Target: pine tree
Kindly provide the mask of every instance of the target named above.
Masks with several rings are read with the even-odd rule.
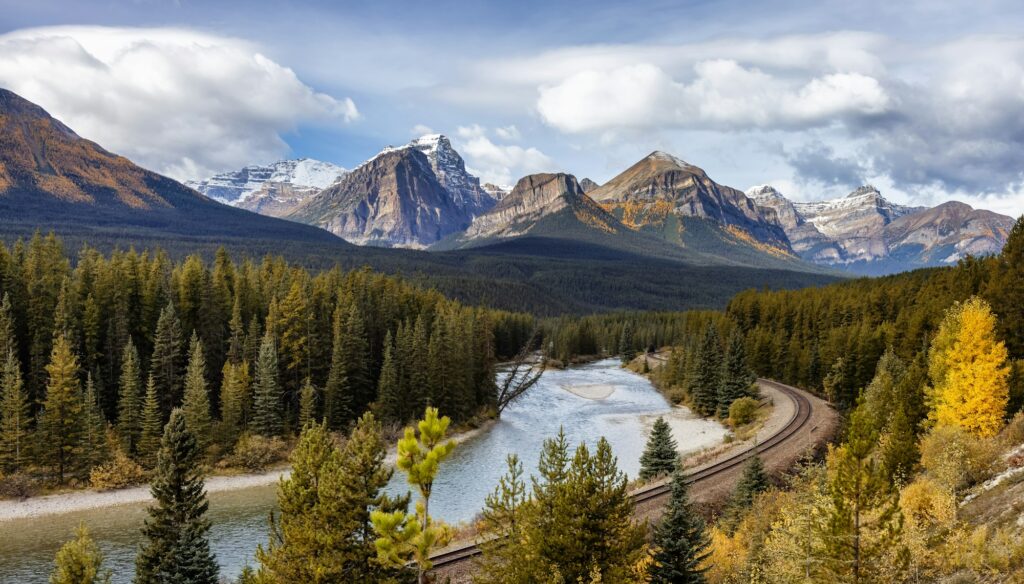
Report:
[[[687,483],[684,474],[677,470],[672,476],[670,501],[666,510],[655,530],[653,540],[656,550],[653,564],[649,571],[651,584],[701,584],[705,581],[703,561],[709,556],[710,539],[706,531],[704,521],[689,500]]]
[[[150,371],[155,381],[161,405],[162,414],[166,417],[172,408],[176,407],[181,401],[181,373],[182,329],[173,304],[169,303],[161,312],[157,324],[154,341],[154,347],[150,367]]]
[[[20,365],[14,351],[10,350],[7,354],[0,377],[0,472],[18,472],[28,460],[28,446],[30,434],[30,406],[21,374]]]
[[[370,372],[370,359],[365,324],[357,306],[354,302],[350,307],[346,318],[342,343],[342,357],[346,389],[341,392],[352,396],[352,410],[356,412],[363,411],[375,397],[375,389]]]
[[[742,336],[737,332],[730,336],[725,359],[722,380],[718,395],[718,414],[721,419],[728,416],[729,408],[734,401],[742,397],[754,397],[753,387],[756,377],[750,369],[747,360],[745,346]]]
[[[1024,215],[1017,221],[1011,230],[998,259],[994,271],[985,288],[985,296],[991,304],[993,312],[998,316],[999,338],[1004,339],[1010,357],[1016,359],[1024,358],[1024,312]]]
[[[196,440],[201,452],[205,452],[210,443],[212,425],[209,396],[206,383],[205,372],[206,364],[203,344],[194,332],[190,342],[189,358],[185,378],[185,387],[182,408],[190,432]]]
[[[633,327],[632,322],[627,320],[623,326],[618,345],[618,351],[623,364],[629,364],[636,356],[636,351],[634,345]]]
[[[317,389],[313,386],[309,377],[307,377],[300,392],[298,423],[299,428],[303,428],[311,422],[316,422]]]
[[[233,364],[238,364],[245,360],[245,336],[244,325],[241,314],[241,304],[237,293],[232,306],[231,317],[229,324],[229,346],[227,356],[227,361]]]
[[[679,466],[679,457],[676,443],[671,434],[671,429],[663,417],[659,417],[654,423],[644,451],[640,460],[641,467],[639,476],[642,480],[647,481],[658,477],[671,475]]]
[[[46,368],[49,377],[43,409],[39,423],[40,444],[45,460],[56,470],[59,485],[63,485],[67,471],[71,470],[80,451],[83,401],[78,376],[78,361],[73,353],[66,337],[61,336],[55,340],[50,361]]]
[[[419,584],[427,584],[427,572],[432,566],[430,555],[432,550],[446,545],[451,537],[451,530],[442,523],[434,521],[429,514],[429,501],[440,464],[451,454],[455,447],[455,441],[445,440],[450,420],[447,416],[439,417],[437,408],[427,408],[424,419],[417,424],[418,433],[413,427],[406,427],[404,436],[398,443],[397,467],[407,474],[409,484],[416,487],[420,495],[414,516],[400,510],[390,512],[376,509],[371,515],[371,520],[378,537],[375,543],[380,563],[387,567],[400,568],[410,561],[416,562]]]
[[[879,438],[866,408],[860,405],[850,415],[846,443],[830,451],[827,462],[829,477],[829,504],[824,511],[825,520],[822,538],[825,543],[825,557],[824,568],[839,582],[881,582],[882,575],[904,569],[907,558],[900,542],[902,519],[898,504],[898,495],[889,483],[873,452]]]
[[[142,410],[142,424],[139,442],[137,450],[138,458],[147,467],[152,467],[160,447],[160,441],[163,431],[162,415],[154,377],[151,373],[148,378],[145,397]]]
[[[715,414],[718,408],[719,399],[718,394],[722,381],[723,363],[723,358],[720,339],[716,327],[710,325],[706,330],[699,349],[695,374],[691,386],[691,396],[695,408],[700,415],[709,416]]]
[[[382,420],[404,422],[402,417],[403,401],[400,391],[400,379],[397,361],[390,331],[386,335],[384,347],[384,358],[378,382],[378,392],[377,409]]]
[[[255,378],[254,391],[253,417],[250,426],[257,433],[263,436],[268,437],[279,435],[282,431],[282,422],[280,410],[282,406],[281,391],[278,382],[278,363],[275,343],[273,337],[268,330],[264,337],[260,349]]]
[[[207,535],[210,525],[205,516],[208,505],[199,463],[202,453],[187,426],[184,412],[174,410],[164,432],[150,491],[156,503],[148,509],[149,516],[142,531],[145,540],[140,549],[136,562],[135,584],[162,584],[168,582],[177,582],[193,584],[215,584],[218,579],[218,567],[210,550]]]
[[[123,350],[122,364],[119,387],[118,412],[117,429],[121,439],[123,447],[128,454],[134,456],[137,451],[138,442],[141,436],[142,424],[142,400],[141,373],[138,353],[130,337],[128,343]]]
[[[55,568],[49,579],[50,584],[109,584],[111,577],[111,571],[103,569],[102,565],[104,557],[101,551],[89,534],[85,525],[81,524],[76,530],[74,539],[64,544],[56,554],[55,563]]]

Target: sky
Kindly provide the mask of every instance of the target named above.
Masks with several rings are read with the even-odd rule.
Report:
[[[79,134],[158,172],[183,181],[282,158],[310,157],[352,168],[388,145],[402,144],[423,133],[445,133],[483,181],[509,185],[529,173],[563,171],[603,183],[653,150],[664,150],[705,169],[715,181],[741,189],[768,183],[796,201],[839,197],[869,182],[897,203],[934,205],[952,199],[1015,216],[1024,213],[1024,3],[1017,1],[764,1],[518,1],[512,2],[396,1],[0,0],[0,85],[40,105]]]

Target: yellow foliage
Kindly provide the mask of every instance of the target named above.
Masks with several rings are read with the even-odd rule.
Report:
[[[732,537],[718,528],[714,526],[711,530],[711,553],[705,561],[705,566],[708,570],[705,575],[709,584],[727,584],[738,582],[747,565],[750,551],[745,530],[738,529]]]
[[[734,225],[729,225],[724,229],[736,239],[756,249],[778,257],[795,257],[792,253],[784,249],[767,244],[756,239],[746,231]]]
[[[994,439],[976,437],[965,429],[955,426],[938,426],[923,437],[920,444],[921,463],[930,477],[943,487],[952,492],[956,492],[989,476],[992,465],[999,456],[999,447]]]
[[[930,418],[939,425],[949,425],[963,428],[977,436],[987,437],[995,435],[1002,426],[1008,397],[1008,378],[1010,370],[1007,364],[1007,351],[1003,342],[995,339],[996,319],[987,303],[975,296],[964,303],[955,305],[948,310],[929,353],[929,375],[933,384],[930,393],[931,409]]]
[[[955,526],[957,506],[955,495],[948,489],[933,479],[922,476],[903,489],[900,494],[900,508],[904,517],[903,541],[910,551],[910,570],[917,580],[934,577],[943,570],[945,555],[942,545],[945,539]]]

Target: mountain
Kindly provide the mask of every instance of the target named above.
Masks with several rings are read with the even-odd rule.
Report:
[[[701,169],[664,152],[655,151],[603,185],[587,193],[627,226],[656,235],[672,243],[685,248],[755,261],[758,255],[778,258],[794,258],[788,238],[772,213],[770,217],[742,192],[715,182]]]
[[[258,215],[218,203],[171,179],[144,169],[88,140],[84,139],[36,105],[7,90],[0,89],[0,227],[5,235],[29,235],[36,230],[50,231],[86,241],[105,239],[135,244],[144,241],[175,240],[245,246],[250,249],[268,251],[293,245],[346,247],[344,243],[323,230]]]
[[[189,181],[184,183],[205,195],[220,202],[269,216],[281,217],[290,213],[306,199],[334,183],[347,172],[344,168],[330,163],[306,158],[292,160],[284,160],[265,165],[249,165],[237,171],[225,172],[200,181]]]
[[[763,209],[774,212],[774,219],[786,234],[794,251],[806,259],[820,263],[827,263],[840,260],[844,251],[834,240],[823,234],[798,211],[794,204],[771,186],[763,185],[748,190],[746,194],[757,205]],[[766,217],[771,221],[771,215],[766,213]]]
[[[950,264],[967,255],[984,255],[999,252],[1014,222],[1012,218],[987,211],[976,210],[960,202],[949,202],[934,208],[904,206],[890,202],[872,185],[864,185],[842,198],[816,202],[791,202],[770,186],[753,187],[747,194],[764,210],[773,211],[790,239],[794,250],[807,260],[865,274],[884,274],[920,267]]]
[[[594,190],[600,187],[596,182],[588,178],[584,178],[580,181],[580,186],[585,193],[589,193]]]
[[[424,248],[451,234],[466,229],[475,217],[492,208],[498,199],[480,186],[479,179],[467,173],[462,159],[443,135],[426,135],[400,147],[388,147],[329,187],[306,200],[286,217],[290,219],[320,226],[353,243],[386,247]]]

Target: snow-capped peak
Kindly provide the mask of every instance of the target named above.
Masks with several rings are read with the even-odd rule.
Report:
[[[785,198],[780,192],[770,185],[757,185],[747,190],[746,193],[747,197],[759,203],[775,200],[785,200]]]
[[[239,170],[221,173],[200,181],[190,181],[186,184],[209,197],[227,204],[238,206],[246,201],[267,183],[287,184],[294,187],[319,191],[329,186],[347,173],[346,169],[331,163],[308,158],[277,161],[266,165],[249,165]]]
[[[647,158],[667,162],[684,169],[696,169],[698,168],[681,159],[671,154],[659,150],[651,153]]]

